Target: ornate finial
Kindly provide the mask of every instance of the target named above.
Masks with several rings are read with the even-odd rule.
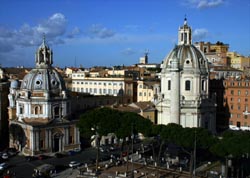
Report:
[[[184,24],[185,25],[187,25],[187,20],[186,15],[185,13]]]
[[[43,44],[45,44],[45,33],[43,33]]]

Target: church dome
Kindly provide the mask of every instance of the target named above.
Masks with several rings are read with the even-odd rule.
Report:
[[[38,49],[36,53],[36,68],[31,70],[24,78],[21,84],[21,89],[25,89],[29,91],[40,90],[40,91],[44,91],[56,94],[60,94],[62,90],[66,90],[65,84],[63,79],[59,73],[52,67],[53,59],[52,61],[53,56],[53,52],[45,42],[45,38],[44,38],[42,43]]]
[[[24,78],[21,85],[21,89],[26,89],[30,91],[38,90],[49,91],[53,93],[60,93],[61,91],[66,89],[64,81],[58,72],[53,68],[41,69],[39,69],[35,68],[37,69],[32,69]]]
[[[162,66],[162,70],[171,69],[172,65],[172,62],[178,62],[178,66],[180,70],[197,70],[201,72],[202,74],[206,74],[208,71],[208,65],[206,57],[204,56],[202,52],[193,45],[186,45],[185,44],[176,46],[175,47],[168,55],[164,60]]]
[[[191,28],[187,25],[187,19],[185,18],[183,26],[179,27],[178,38],[178,44],[174,48],[168,55],[164,60],[162,66],[162,72],[165,73],[172,70],[185,71],[190,72],[194,72],[202,74],[207,74],[208,72],[208,63],[206,58],[204,54],[192,44],[192,32]]]

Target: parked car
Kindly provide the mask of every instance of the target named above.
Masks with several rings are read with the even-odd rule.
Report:
[[[8,149],[6,150],[9,156],[13,156],[17,154],[18,154],[19,151],[15,148],[11,147],[10,148],[6,148]]]
[[[39,159],[37,158],[39,157],[31,156],[26,156],[25,159],[27,161],[31,161]]]
[[[72,161],[69,163],[69,167],[74,168],[78,167],[82,164],[81,163],[76,161]]]
[[[72,150],[70,150],[69,152],[68,150],[68,155],[72,155],[71,156],[76,154],[76,152]]]
[[[10,166],[6,163],[1,163],[0,166],[0,170],[4,170],[8,168]]]
[[[2,155],[2,159],[7,160],[9,157],[7,153],[3,153]]]
[[[43,160],[49,158],[49,156],[45,155],[39,155],[38,158],[39,160]]]
[[[60,153],[56,153],[55,156],[57,158],[61,158],[66,156],[66,154]]]

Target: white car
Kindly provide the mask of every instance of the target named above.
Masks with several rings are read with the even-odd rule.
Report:
[[[6,159],[4,160],[8,159],[8,154],[7,153],[3,153],[2,155],[2,159]]]
[[[0,166],[0,170],[4,170],[4,169],[8,168],[8,164],[6,163],[1,163]]]
[[[69,163],[69,167],[74,168],[78,167],[82,164],[76,161],[72,161]]]

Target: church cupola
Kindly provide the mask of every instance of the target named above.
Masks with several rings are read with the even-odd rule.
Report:
[[[44,35],[42,44],[41,44],[36,53],[36,68],[47,68],[51,67],[51,66],[53,63],[53,53],[52,51],[46,43],[45,39],[45,35]]]
[[[184,25],[180,27],[179,28],[178,41],[178,45],[191,45],[192,41],[192,32],[190,27],[188,26],[187,22],[187,18],[185,17],[184,21]]]

